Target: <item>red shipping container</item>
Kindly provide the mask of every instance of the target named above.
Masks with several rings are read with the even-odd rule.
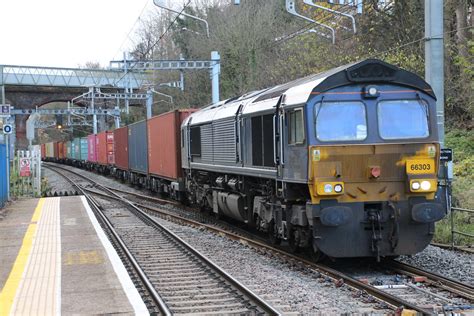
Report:
[[[147,121],[147,131],[150,136],[148,139],[148,155],[149,173],[155,175],[172,180],[176,180],[182,176],[181,163],[181,124],[185,118],[195,111],[194,109],[187,109],[185,110],[177,110],[159,115],[152,118]]]
[[[62,146],[60,154],[61,158],[62,159],[66,159],[67,157],[67,142],[61,142]]]
[[[120,169],[124,170],[128,170],[129,166],[128,139],[128,127],[124,125],[124,127],[113,130],[114,138],[114,146],[115,166]]]
[[[41,144],[41,159],[44,159],[46,156],[46,144]]]
[[[59,142],[54,142],[53,145],[53,151],[54,155],[52,156],[56,159],[59,159]]]
[[[96,135],[94,134],[90,134],[92,135],[88,135],[87,140],[88,138],[88,156],[87,160],[94,163],[97,161],[96,142]]]
[[[106,131],[98,133],[96,137],[96,147],[97,163],[104,165],[110,165],[114,164],[114,136],[113,132]]]
[[[63,142],[57,142],[58,149],[57,150],[57,157],[55,158],[60,159],[64,159],[65,157],[65,143]]]

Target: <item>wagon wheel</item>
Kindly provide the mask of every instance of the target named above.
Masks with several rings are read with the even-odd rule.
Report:
[[[289,225],[288,229],[289,231],[288,235],[289,237],[288,241],[290,250],[293,253],[298,253],[300,250],[301,249],[299,245],[300,243],[300,235],[298,231],[298,230],[293,228],[292,225]]]
[[[269,223],[268,232],[268,234],[270,243],[274,245],[278,245],[281,243],[281,239],[277,236],[277,232],[275,228],[275,224],[273,220]]]

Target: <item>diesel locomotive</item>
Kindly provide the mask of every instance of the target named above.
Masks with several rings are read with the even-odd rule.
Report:
[[[45,144],[45,160],[63,161],[114,175],[122,180],[211,211],[217,215],[232,218],[268,235],[273,243],[286,240],[293,251],[309,251],[316,260],[326,255],[335,258],[360,257],[391,257],[420,252],[428,245],[434,234],[434,223],[444,217],[446,210],[441,187],[438,183],[440,152],[436,116],[436,98],[430,86],[417,75],[376,59],[369,59],[267,89],[253,92],[199,109],[176,110],[122,128],[66,143],[67,152],[61,155],[60,144]]]
[[[182,124],[182,166],[185,177],[185,191],[190,202],[247,224],[269,234],[273,242],[288,241],[292,249],[309,249],[317,258],[324,254],[333,257],[387,257],[420,252],[428,245],[434,235],[434,223],[444,217],[446,209],[437,194],[440,147],[437,130],[435,96],[430,86],[417,75],[379,60],[369,59],[268,89],[254,92],[204,108],[190,115]]]

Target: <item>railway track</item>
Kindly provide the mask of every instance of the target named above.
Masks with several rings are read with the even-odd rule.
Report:
[[[208,230],[215,233],[258,249],[263,249],[281,257],[286,261],[297,262],[308,268],[313,269],[325,275],[330,278],[336,283],[343,283],[356,290],[365,292],[379,301],[387,304],[395,309],[402,307],[413,310],[423,314],[433,314],[434,311],[413,301],[413,295],[411,299],[405,299],[408,295],[396,287],[390,287],[386,289],[365,283],[345,273],[326,265],[314,263],[304,258],[291,254],[284,250],[270,246],[261,240],[257,240],[245,232],[230,232],[213,224],[208,224],[204,223],[201,217],[197,215],[197,220],[178,215],[173,212],[154,207],[144,203],[147,201],[154,203],[163,203],[176,205],[180,205],[175,202],[117,189],[113,187],[113,191],[127,196],[134,197],[136,205],[154,215],[183,224],[190,225],[197,227],[204,227]],[[398,273],[410,277],[416,277],[424,276],[428,285],[434,288],[436,287],[445,293],[450,293],[456,297],[460,297],[472,303],[474,299],[473,295],[474,291],[473,287],[454,280],[448,279],[438,275],[395,261],[385,262],[384,268],[389,269],[395,274]],[[414,288],[410,285],[411,290],[421,295],[420,292],[424,294],[425,300],[429,298],[438,298],[452,304],[455,301],[445,298],[447,297],[427,290]],[[94,193],[101,194],[99,191]]]
[[[125,252],[145,287],[147,294],[145,300],[149,298],[153,300],[155,308],[149,307],[151,311],[166,315],[177,314],[224,314],[255,315],[259,314],[274,315],[280,315],[281,312],[247,288],[172,232],[152,218],[131,202],[87,178],[65,168],[50,165],[44,166],[57,172],[67,179],[85,195],[102,221],[106,225],[110,235],[114,236],[120,245],[121,251]],[[65,171],[73,175],[75,179],[64,174]]]

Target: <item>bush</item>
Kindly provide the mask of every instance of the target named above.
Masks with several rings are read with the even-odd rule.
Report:
[[[452,129],[447,131],[445,141],[446,147],[453,149],[454,167],[454,179],[452,185],[452,198],[453,206],[469,209],[474,209],[474,132],[470,130]],[[455,211],[454,216],[454,228],[459,231],[474,235],[474,215],[469,213]],[[434,239],[435,242],[446,243],[451,243],[451,213],[448,217],[436,224],[436,233]],[[462,245],[473,245],[474,239],[455,234],[455,244]]]

